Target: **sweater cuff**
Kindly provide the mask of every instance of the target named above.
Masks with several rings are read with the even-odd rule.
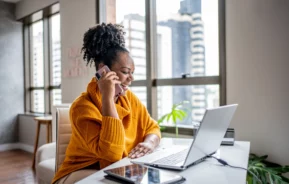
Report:
[[[122,145],[124,144],[124,140],[125,134],[123,125],[121,120],[119,119],[107,116],[103,116],[102,121],[102,129],[100,137],[101,137],[102,141],[107,142],[111,144],[118,145]]]

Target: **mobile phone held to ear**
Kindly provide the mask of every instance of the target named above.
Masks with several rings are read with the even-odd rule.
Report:
[[[98,81],[100,79],[102,75],[104,70],[106,71],[106,73],[110,72],[110,68],[109,70],[108,66],[105,65],[97,71],[95,75]],[[115,97],[118,97],[124,93],[124,91],[122,87],[118,84],[116,84],[115,87]]]

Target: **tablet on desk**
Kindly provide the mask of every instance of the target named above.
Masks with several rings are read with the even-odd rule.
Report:
[[[145,166],[136,164],[131,164],[133,165],[129,165],[112,169],[104,170],[104,172],[109,175],[105,178],[116,180],[120,180],[120,181],[132,183],[137,184],[164,184],[177,183],[181,183],[186,180],[182,177],[182,176],[165,171]]]

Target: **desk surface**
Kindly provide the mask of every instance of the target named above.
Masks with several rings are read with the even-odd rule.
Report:
[[[215,159],[209,158],[204,161],[183,171],[177,171],[167,170],[165,171],[176,173],[185,177],[187,184],[195,183],[210,184],[212,183],[217,184],[246,184],[246,171],[242,169],[238,169],[227,167],[221,166]],[[240,167],[247,168],[250,146],[250,142],[235,141],[234,146],[221,146],[215,155],[216,157],[221,158],[226,161],[231,165]],[[82,184],[99,183],[101,184],[106,183],[113,184],[117,182],[108,180],[104,178],[105,172],[104,174],[103,170],[131,164],[130,160],[129,158],[125,158],[91,175],[77,182],[77,184]],[[167,146],[165,145],[183,144],[187,144],[191,142],[191,139],[181,139],[167,138],[163,138],[160,145],[160,148]]]

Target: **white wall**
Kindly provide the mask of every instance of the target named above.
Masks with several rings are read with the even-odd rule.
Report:
[[[61,86],[62,90],[62,103],[70,103],[85,90],[88,83],[94,75],[95,70],[93,65],[90,69],[82,59],[80,52],[83,42],[83,36],[85,32],[91,27],[96,25],[96,7],[95,0],[60,0],[61,24],[61,46],[62,68],[62,82]]]
[[[60,0],[20,0],[16,5],[16,10],[15,15],[17,20],[22,18],[35,12],[42,9],[59,1]]]
[[[237,139],[242,140],[247,140],[251,142],[251,152],[261,154],[269,154],[269,160],[275,161],[284,164],[289,164],[289,96],[289,70],[289,0],[228,0],[226,3],[226,14],[227,78],[227,103],[239,103],[238,109],[231,125],[236,129]]]
[[[0,147],[4,144],[14,143],[18,141],[18,114],[25,112],[24,111],[24,91],[23,68],[23,57],[22,50],[23,52],[22,31],[22,23],[16,21],[14,16],[15,10],[15,5],[11,3],[8,3],[0,1]],[[12,74],[18,74],[16,75],[10,75]]]
[[[35,142],[36,137],[37,123],[34,119],[34,116],[32,115],[19,115],[19,121],[18,126],[19,130],[18,134],[19,138],[19,143],[29,148],[27,151],[33,152],[33,150]],[[47,128],[46,125],[41,125],[40,128],[40,134],[39,138],[38,147],[46,143]]]

